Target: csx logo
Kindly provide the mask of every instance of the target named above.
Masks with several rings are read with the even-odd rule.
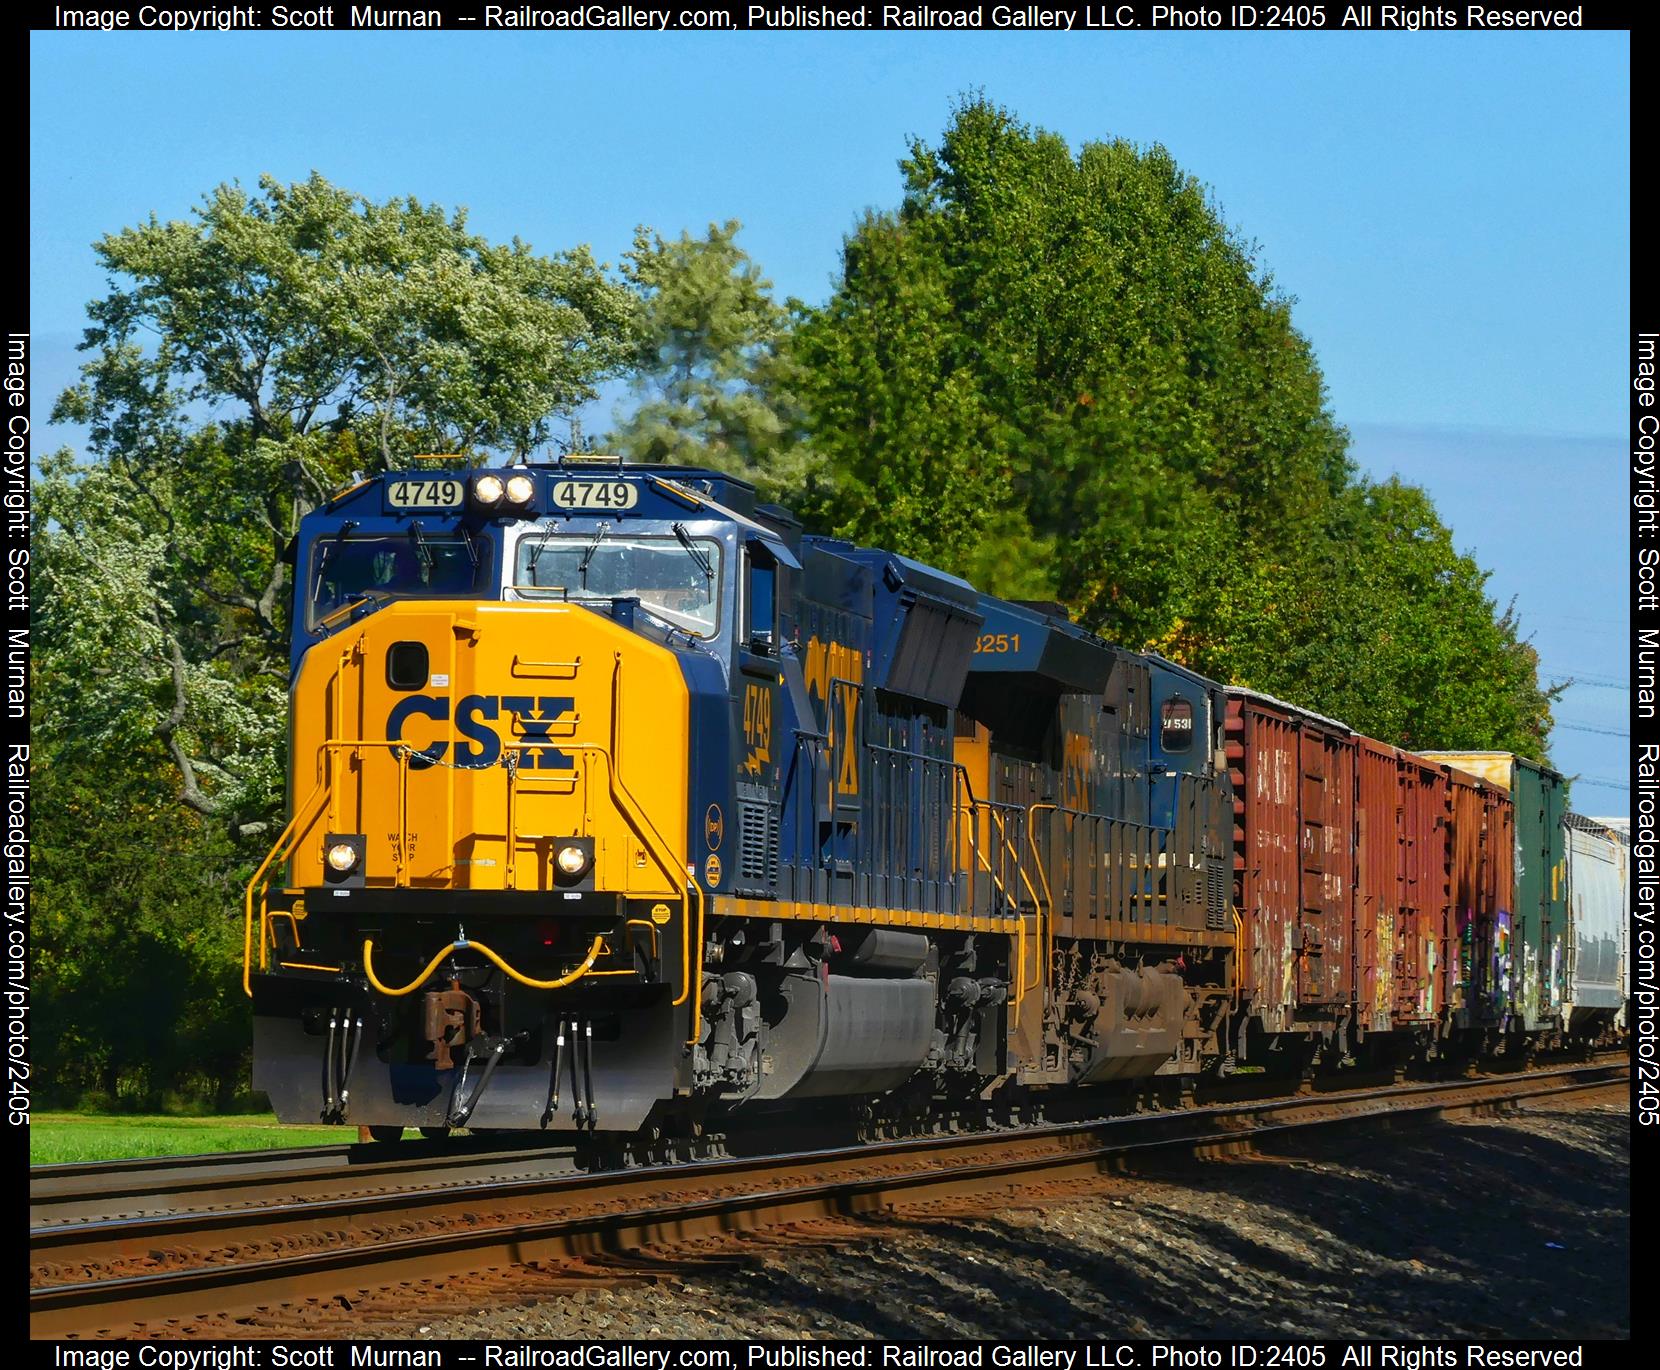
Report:
[[[832,753],[837,755],[836,786],[843,795],[859,795],[858,709],[864,672],[864,658],[859,650],[836,642],[821,641],[816,634],[809,639],[804,654],[804,677],[808,691],[825,705],[827,742]],[[839,723],[835,704],[838,699],[841,707]]]
[[[573,697],[496,696],[471,695],[463,697],[453,711],[454,731],[467,741],[457,743],[449,764],[479,769],[496,764],[503,754],[502,736],[493,725],[516,717],[519,721],[518,731],[528,748],[520,752],[520,764],[526,768],[571,769],[572,758],[549,743],[549,730],[556,719],[572,710]],[[389,741],[401,742],[405,724],[414,717],[441,723],[452,722],[450,695],[413,695],[403,697],[389,713],[385,732]],[[412,753],[413,757],[430,764],[444,761],[450,744],[441,740]]]

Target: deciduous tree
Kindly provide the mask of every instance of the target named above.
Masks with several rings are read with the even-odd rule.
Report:
[[[749,479],[770,494],[802,479],[800,417],[793,395],[793,380],[781,345],[789,335],[793,302],[777,303],[770,283],[737,242],[739,223],[733,220],[711,225],[702,239],[685,232],[672,241],[641,228],[621,270],[637,295],[636,329],[638,344],[632,381],[632,406],[606,444],[634,461],[711,466]]]

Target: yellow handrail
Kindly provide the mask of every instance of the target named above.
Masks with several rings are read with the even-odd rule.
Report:
[[[1001,821],[994,809],[976,799],[971,781],[961,763],[953,763],[956,776],[967,796],[970,830],[969,845],[973,854],[996,888],[1016,911],[1016,934],[1015,989],[1012,1018],[1014,1027],[1019,1027],[1021,1008],[1026,991],[1025,978],[1025,923],[1018,910],[1018,901],[1012,898],[997,872],[992,867],[978,841],[977,811],[984,806],[989,819],[997,822],[1001,833]],[[953,804],[958,802],[954,791]]]
[[[259,887],[260,968],[264,969],[267,962],[266,949],[267,915],[265,905],[265,875],[273,863],[292,841],[305,815],[308,825],[314,815],[308,815],[307,811],[325,792],[324,782],[320,781],[303,805],[298,808],[247,885],[245,892],[244,970],[243,983],[245,994],[252,998],[251,979],[253,948],[252,944],[253,934],[255,890]]]
[[[1038,924],[1034,935],[1041,935],[1042,909],[1041,899],[1016,852],[1016,869],[1022,882],[1033,901],[1035,911],[1033,920]],[[1002,816],[996,809],[987,807],[989,814],[999,831],[1000,838],[1005,848],[1009,844]],[[1038,982],[1035,976],[1026,986],[1027,990],[1037,986]],[[1024,937],[1022,937],[1022,976],[1024,979]],[[1019,915],[1023,931],[1024,925],[1024,915]],[[1045,972],[1045,983],[1047,983],[1047,973]]]
[[[672,887],[679,884],[682,909],[682,967],[685,980],[680,994],[670,1004],[676,1008],[690,997],[692,1004],[688,1045],[695,1046],[701,1035],[701,987],[705,906],[704,890],[690,870],[683,884],[677,871],[654,852],[665,875],[669,876]],[[639,810],[641,823],[650,828],[653,837],[672,853],[672,848],[656,829],[649,816],[628,791],[621,777],[621,681],[623,653],[615,650],[611,687],[611,753],[608,759],[608,771],[614,799],[620,794]],[[689,911],[685,892],[689,887],[697,897],[696,961],[693,965]]]
[[[454,951],[471,949],[480,952],[512,979],[532,989],[551,990],[568,986],[589,972],[604,947],[604,935],[595,937],[586,957],[578,966],[565,975],[552,980],[542,981],[525,975],[511,966],[500,955],[484,944],[469,940],[457,940],[440,950],[414,979],[400,988],[393,988],[380,981],[372,967],[372,939],[365,939],[362,951],[362,962],[366,977],[375,991],[390,997],[401,997],[409,994],[426,982],[442,961]]]
[[[1038,934],[1042,972],[1046,989],[1051,975],[1053,925],[1053,900],[1042,855],[1038,849],[1035,838],[1035,813],[1041,809],[1057,811],[1059,806],[1053,803],[1038,802],[1029,806],[1027,810],[1027,837],[1044,891],[1044,899],[1048,905],[1047,911],[1040,903]]]

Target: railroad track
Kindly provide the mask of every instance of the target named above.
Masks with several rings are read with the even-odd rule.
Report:
[[[274,1156],[189,1158],[167,1166],[51,1168],[37,1197],[32,1176],[30,1331],[35,1336],[359,1335],[374,1312],[436,1312],[447,1281],[465,1284],[480,1272],[533,1272],[538,1291],[630,1275],[630,1252],[720,1251],[720,1239],[763,1229],[791,1229],[967,1196],[1009,1196],[1037,1186],[1052,1190],[1154,1157],[1227,1155],[1311,1129],[1406,1122],[1503,1107],[1523,1099],[1618,1086],[1630,1077],[1624,1058],[1507,1075],[1322,1094],[1060,1124],[592,1174],[571,1171],[569,1157],[496,1148],[382,1160],[371,1148],[311,1148],[285,1166]]]
[[[573,1147],[550,1146],[545,1137],[521,1134],[519,1140],[472,1138],[326,1146],[42,1166],[30,1169],[30,1231],[77,1223],[151,1217],[244,1207],[249,1204],[362,1194],[382,1195],[508,1179],[570,1174],[576,1172]]]

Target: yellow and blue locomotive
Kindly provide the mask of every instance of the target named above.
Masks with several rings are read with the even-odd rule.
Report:
[[[626,466],[615,462],[393,472],[358,485],[303,519],[294,549],[290,821],[248,889],[246,987],[253,998],[255,1080],[285,1121],[351,1121],[381,1134],[462,1127],[639,1136],[820,1100],[844,1100],[875,1118],[1016,1110],[1044,1091],[1196,1071],[1226,1051],[1236,1013],[1232,825],[1221,688],[1165,661],[1116,649],[1069,623],[1055,606],[1010,604],[900,555],[812,535],[741,481],[709,470]]]

